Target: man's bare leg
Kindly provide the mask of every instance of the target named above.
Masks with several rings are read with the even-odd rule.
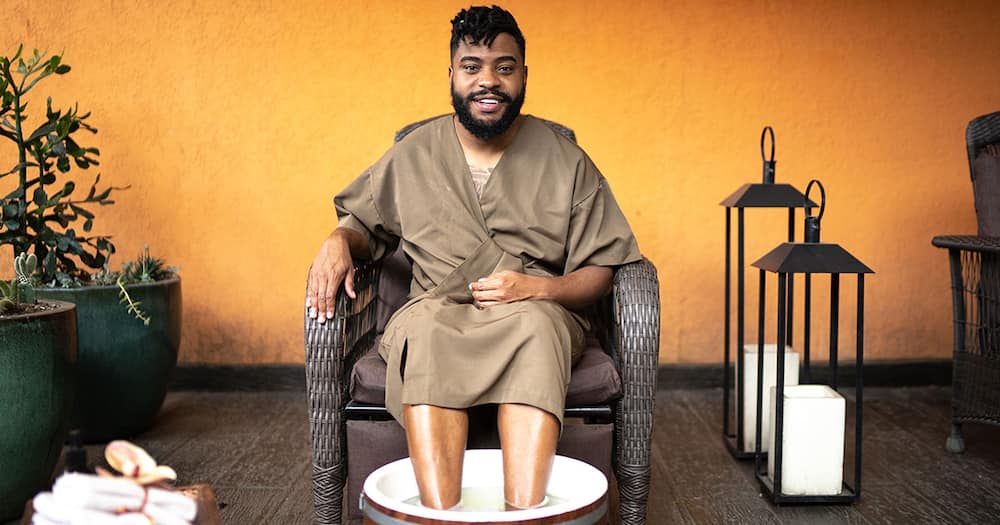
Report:
[[[466,410],[445,408],[429,405],[404,405],[403,409],[408,449],[413,465],[422,505],[426,507],[438,509],[449,509],[460,503],[463,461],[468,429],[468,416]]]
[[[504,491],[505,499],[509,507],[518,508],[528,508],[536,506],[543,502],[553,462],[560,429],[558,419],[550,413],[532,406],[519,404],[500,404],[498,411],[498,427],[503,456],[503,463],[505,484]]]

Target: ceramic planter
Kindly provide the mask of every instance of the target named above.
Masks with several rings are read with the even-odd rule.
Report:
[[[0,523],[21,516],[26,501],[47,486],[67,435],[76,381],[77,349],[76,310],[73,304],[51,301],[58,305],[52,310],[0,318],[0,445]]]
[[[179,277],[168,280],[130,285],[126,287],[133,300],[142,303],[139,307],[151,320],[148,326],[128,312],[120,300],[118,286],[99,286],[67,289],[55,288],[37,289],[37,296],[74,302],[77,306],[79,361],[79,385],[74,423],[80,427],[85,441],[93,443],[128,437],[143,432],[151,427],[166,395],[167,385],[176,362],[181,333],[181,283]]]

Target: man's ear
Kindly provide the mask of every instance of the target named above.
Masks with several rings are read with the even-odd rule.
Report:
[[[524,72],[525,80],[527,80],[528,74],[528,66],[526,65],[524,65]]]

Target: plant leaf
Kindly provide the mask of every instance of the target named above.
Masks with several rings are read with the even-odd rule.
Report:
[[[94,214],[83,208],[75,204],[71,204],[71,209],[79,215],[87,219],[92,219],[95,217]]]
[[[19,284],[18,286],[22,301],[22,302],[32,304],[36,302],[35,292],[33,287],[29,284]]]
[[[43,124],[38,128],[24,141],[29,143],[39,138],[47,135],[55,130],[56,126],[56,122],[50,121]]]
[[[35,205],[42,206],[48,202],[48,198],[47,194],[42,186],[39,186],[35,191],[33,197],[33,201]]]

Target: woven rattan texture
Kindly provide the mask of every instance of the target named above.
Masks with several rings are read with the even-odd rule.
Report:
[[[932,245],[942,248],[965,250],[974,252],[991,253],[1000,253],[1000,238],[996,237],[985,237],[970,235],[949,235],[933,237],[932,241]]]
[[[987,422],[1000,425],[1000,254],[993,252],[984,252],[964,250],[958,256],[960,266],[961,280],[953,283],[953,296],[959,302],[954,316],[956,339],[953,368],[953,417],[960,422]]]
[[[324,524],[340,524],[342,517],[342,496],[346,473],[346,425],[344,407],[348,399],[347,388],[351,367],[372,343],[374,335],[376,304],[376,285],[378,281],[379,265],[368,263],[357,267],[355,275],[356,300],[349,300],[343,290],[338,291],[335,317],[321,324],[305,312],[306,378],[312,445],[314,496],[317,522]]]
[[[615,354],[623,386],[623,396],[616,407],[615,444],[615,469],[619,489],[620,513],[622,524],[645,524],[650,478],[650,450],[658,361],[660,309],[659,284],[655,268],[647,259],[623,266],[615,274],[613,326]]]
[[[959,423],[973,422],[1000,425],[1000,238],[965,235],[936,236],[932,241],[933,246],[948,249],[951,278],[954,332],[952,412],[953,428],[946,447],[956,453],[965,448]],[[1000,111],[973,119],[969,124],[966,135],[971,178],[976,181],[975,158],[983,151],[994,155],[1000,139]]]
[[[987,146],[991,146],[991,153],[996,150],[995,144],[1000,143],[1000,112],[996,112],[978,117],[972,120],[967,127],[966,135],[968,159],[970,166],[970,175],[974,181],[976,177],[974,162],[976,157],[981,150]]]

